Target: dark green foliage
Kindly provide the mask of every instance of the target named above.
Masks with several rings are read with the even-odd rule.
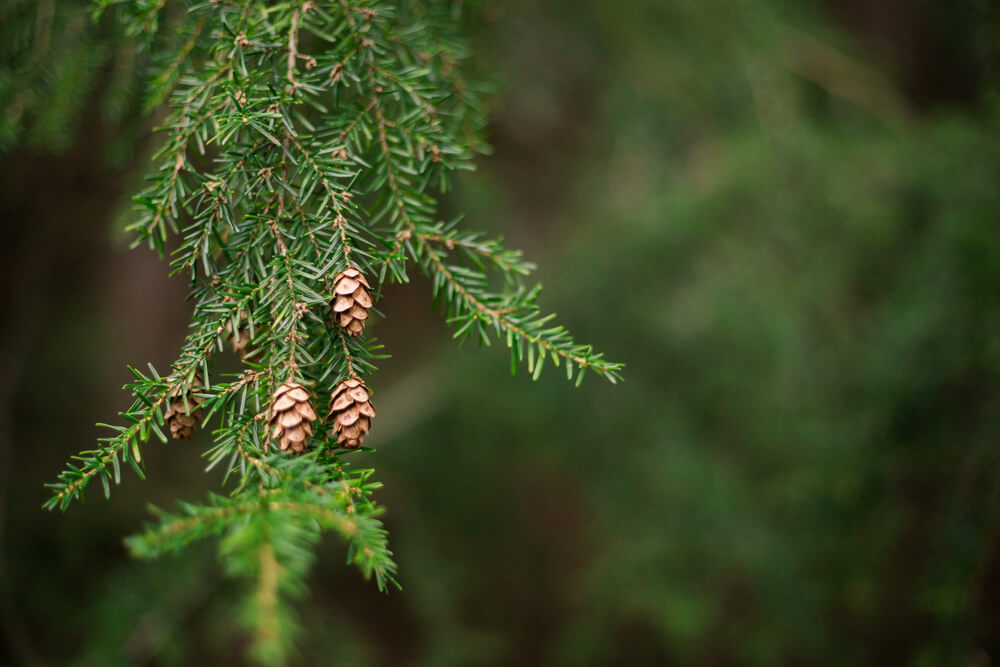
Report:
[[[135,40],[123,38],[110,16],[99,22],[93,19],[94,5],[86,0],[6,0],[0,7],[0,126],[0,152],[8,153],[22,146],[60,153],[68,148],[85,118],[98,117],[110,125],[123,124],[130,132],[117,128],[125,139],[135,139],[133,110],[142,87],[147,52]],[[108,146],[107,157],[118,158],[123,146]]]
[[[1000,147],[997,110],[987,97],[975,111],[948,109],[922,115],[880,107],[878,116],[785,67],[784,58],[815,56],[816,43],[791,41],[804,53],[753,45],[753,30],[792,40],[791,11],[772,23],[776,2],[747,13],[747,25],[720,22],[716,3],[653,3],[627,18],[595,1],[593,23],[575,27],[607,38],[604,94],[592,124],[611,138],[587,147],[560,211],[575,233],[547,285],[565,304],[582,294],[605,307],[574,311],[573,329],[629,351],[629,382],[612,394],[595,385],[568,400],[551,379],[485,403],[477,397],[501,392],[499,374],[454,373],[438,414],[415,434],[426,448],[389,447],[384,475],[429,475],[451,451],[449,475],[463,483],[444,491],[427,484],[400,510],[438,540],[397,533],[399,548],[421,553],[424,576],[408,588],[433,658],[445,664],[682,665],[953,665],[995,659],[1000,416],[1000,227]],[[519,462],[516,485],[493,474],[513,458]],[[866,86],[878,76],[854,63],[852,85]],[[765,76],[750,80],[745,61],[757,62]],[[492,604],[470,616],[461,613],[483,598]],[[540,420],[531,410],[542,404],[556,417]],[[886,80],[879,99],[900,99]],[[489,580],[472,564],[492,562]],[[478,519],[491,527],[481,532],[464,527]],[[798,18],[813,35],[825,29]]]

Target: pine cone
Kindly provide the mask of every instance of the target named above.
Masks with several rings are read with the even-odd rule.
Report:
[[[204,414],[204,410],[198,406],[204,401],[193,393],[200,384],[200,380],[197,376],[186,395],[179,384],[172,389],[168,398],[168,409],[164,415],[164,419],[173,439],[190,439],[194,431]]]
[[[350,378],[339,383],[332,393],[329,409],[332,428],[331,437],[336,436],[339,445],[349,448],[359,448],[371,427],[371,422],[375,415],[375,410],[370,397],[370,391],[360,379]]]
[[[371,287],[360,271],[351,266],[337,275],[334,280],[334,297],[330,304],[339,325],[345,329],[348,335],[353,337],[362,334],[368,315],[368,309],[372,307],[373,302],[369,291]]]
[[[269,424],[272,429],[271,438],[280,440],[280,451],[290,450],[296,453],[304,453],[308,437],[312,435],[312,423],[317,417],[311,404],[309,392],[301,385],[295,382],[286,382],[278,387],[272,395],[271,414]]]

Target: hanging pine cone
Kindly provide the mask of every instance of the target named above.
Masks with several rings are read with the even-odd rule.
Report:
[[[360,379],[350,378],[339,383],[332,393],[329,409],[330,413],[329,417],[332,426],[331,437],[336,436],[338,445],[349,448],[359,448],[371,427],[371,422],[375,415],[375,410],[367,387]]]
[[[204,413],[203,409],[198,406],[204,401],[194,393],[200,383],[200,379],[197,376],[186,394],[179,384],[172,389],[168,398],[168,409],[164,415],[164,419],[173,439],[190,439],[195,429],[202,418]]]
[[[330,304],[338,324],[346,330],[347,334],[353,337],[362,334],[368,315],[368,309],[372,307],[373,302],[369,291],[371,287],[360,271],[352,267],[348,267],[334,278],[334,297]]]
[[[286,382],[278,387],[272,395],[271,414],[269,424],[272,429],[271,438],[279,439],[281,451],[290,450],[296,453],[302,453],[306,450],[307,440],[312,434],[312,423],[316,418],[316,414],[311,404],[309,392],[301,385],[295,382]]]

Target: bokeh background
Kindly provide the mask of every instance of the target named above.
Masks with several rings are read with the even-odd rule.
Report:
[[[392,354],[374,381],[380,416],[370,441],[403,590],[384,596],[344,563],[344,545],[328,538],[310,580],[297,661],[300,665],[891,665],[984,667],[1000,661],[1000,29],[999,5],[989,0],[829,0],[825,2],[688,0],[525,0],[478,4],[469,13],[476,66],[495,89],[489,138],[494,150],[443,204],[443,217],[464,210],[469,224],[499,233],[540,263],[547,304],[576,335],[628,365],[620,387],[589,377],[577,391],[556,373],[511,379],[503,350],[454,346],[423,281],[387,289],[377,333]],[[85,2],[5,0],[0,5],[0,252],[4,269],[0,361],[0,663],[16,665],[236,665],[244,661],[235,612],[241,584],[223,579],[213,544],[152,564],[129,561],[121,542],[147,518],[146,506],[202,497],[221,480],[203,472],[203,439],[147,447],[148,482],[130,478],[105,501],[97,488],[64,515],[43,512],[46,483],[127,404],[125,364],[167,366],[182,339],[187,321],[186,284],[147,250],[129,251],[121,228],[154,144],[133,86],[130,49],[110,40],[111,26],[89,22]]]

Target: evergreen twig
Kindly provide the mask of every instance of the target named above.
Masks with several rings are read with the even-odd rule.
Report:
[[[148,100],[168,100],[171,111],[162,128],[165,138],[147,187],[135,199],[140,211],[130,228],[137,242],[165,255],[171,233],[179,239],[170,263],[174,272],[189,276],[195,307],[189,333],[169,374],[132,370],[134,402],[98,448],[81,453],[57,479],[45,507],[65,509],[93,479],[101,479],[106,496],[126,463],[142,476],[141,446],[153,435],[166,442],[167,408],[197,409],[201,427],[214,423],[214,442],[205,454],[209,470],[221,465],[226,478],[238,482],[227,496],[210,496],[206,504],[181,504],[176,514],[154,510],[159,522],[126,542],[135,556],[154,557],[207,537],[220,537],[228,573],[256,580],[243,619],[255,640],[251,654],[264,663],[282,663],[296,626],[286,598],[302,593],[314,542],[324,530],[340,535],[349,545],[350,560],[383,590],[394,583],[395,566],[372,494],[371,469],[350,469],[348,453],[327,431],[336,418],[321,415],[330,394],[343,381],[357,382],[374,372],[381,348],[371,338],[347,336],[329,312],[335,276],[351,268],[377,283],[406,280],[409,261],[431,278],[434,294],[459,338],[473,334],[486,344],[500,337],[509,346],[513,370],[523,359],[536,379],[548,358],[579,382],[588,369],[616,382],[621,367],[577,343],[538,309],[539,286],[525,288],[521,282],[535,267],[499,241],[436,219],[434,190],[445,191],[451,171],[470,168],[484,118],[481,101],[458,67],[465,54],[451,4],[434,0],[393,2],[293,0],[276,4],[245,0],[167,4],[160,0],[102,0],[125,17],[127,35],[144,37],[160,67],[152,75]],[[271,392],[289,381],[306,388],[319,416],[305,456],[269,449]],[[234,377],[218,375],[212,359],[245,332],[246,370]],[[493,272],[503,277],[501,288],[490,287]],[[158,26],[173,20],[167,35]]]

